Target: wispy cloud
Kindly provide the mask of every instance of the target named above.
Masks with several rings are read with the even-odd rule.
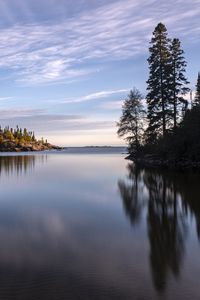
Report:
[[[12,97],[0,97],[0,103],[2,101],[6,101],[11,100],[14,98]]]
[[[27,109],[20,110],[22,109],[16,109],[0,110],[0,114],[1,124],[3,126],[9,125],[10,127],[14,127],[17,125],[20,127],[24,127],[29,128],[29,130],[33,129],[39,134],[44,134],[55,133],[79,131],[82,130],[89,131],[87,130],[109,129],[114,128],[112,127],[116,125],[114,120],[110,120],[95,118],[95,119],[88,116],[81,115],[61,114],[52,114],[45,110],[35,109]]]
[[[23,108],[18,109],[19,108],[15,109],[1,109],[0,112],[0,119],[3,120],[11,118],[24,117],[29,117],[37,115],[43,115],[45,112],[45,110],[41,109],[33,109],[27,108],[21,109]]]
[[[76,13],[74,17],[62,19],[59,23],[54,20],[52,24],[33,21],[32,23],[20,24],[1,29],[0,34],[0,67],[9,69],[15,76],[15,80],[24,84],[40,84],[72,80],[92,73],[98,71],[97,61],[105,62],[125,59],[139,55],[146,52],[149,38],[155,24],[160,21],[166,22],[173,33],[175,28],[177,34],[191,41],[191,32],[193,40],[198,39],[200,32],[199,20],[200,16],[200,0],[195,0],[187,1],[183,0],[175,1],[141,0],[119,0],[96,7],[89,11],[84,10],[80,13]],[[6,3],[1,1],[2,6],[5,14],[8,20],[12,21],[15,7],[8,10],[2,3]],[[25,3],[25,1],[20,1],[24,10],[24,13],[28,13],[29,20],[32,20],[31,10]],[[61,3],[66,9],[66,1]],[[58,6],[61,12],[62,7]]]
[[[101,103],[100,108],[102,108],[106,110],[118,110],[122,108],[123,100],[118,100],[120,101],[110,101],[103,103]]]
[[[75,99],[67,99],[60,102],[63,103],[78,103],[88,101],[100,99],[105,98],[107,98],[111,96],[119,94],[123,94],[129,91],[131,89],[120,89],[118,90],[113,90],[101,91],[94,93],[89,94]]]

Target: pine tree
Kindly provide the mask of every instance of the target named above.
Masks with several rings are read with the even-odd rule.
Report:
[[[129,150],[132,154],[137,155],[141,142],[143,130],[143,124],[142,119],[143,121],[144,110],[142,102],[142,96],[140,92],[136,89],[134,89],[130,91],[130,92],[122,107],[122,115],[120,119],[119,123],[117,123],[118,128],[118,132],[119,137],[125,137],[125,139],[128,143],[129,147]]]
[[[198,76],[196,87],[196,90],[194,102],[195,105],[200,105],[200,73],[199,71]]]
[[[33,131],[32,136],[32,141],[36,141],[35,134]]]
[[[171,59],[171,77],[170,75],[171,83],[170,87],[172,92],[171,99],[171,103],[173,108],[172,111],[173,111],[172,116],[174,129],[178,128],[177,127],[177,122],[182,113],[186,111],[188,105],[188,101],[182,97],[191,90],[187,87],[189,83],[186,77],[185,76],[186,68],[187,64],[184,57],[184,52],[181,48],[181,43],[179,39],[175,38],[176,39],[173,39],[170,47]]]
[[[148,59],[149,67],[149,78],[147,82],[147,89],[148,93],[147,96],[148,114],[149,126],[147,132],[149,137],[149,141],[154,139],[161,135],[165,136],[168,125],[169,103],[170,98],[169,87],[170,56],[169,45],[170,40],[167,35],[167,30],[165,26],[160,22],[156,27],[153,33],[153,36],[150,43],[151,45],[149,49],[150,55]]]

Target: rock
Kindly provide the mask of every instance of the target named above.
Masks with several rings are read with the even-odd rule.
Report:
[[[0,152],[22,152],[39,151],[50,150],[54,149],[55,150],[59,150],[63,149],[63,148],[56,146],[49,144],[51,143],[44,144],[41,142],[35,141],[37,142],[25,142],[20,144],[13,141],[2,141],[4,142],[0,143]]]

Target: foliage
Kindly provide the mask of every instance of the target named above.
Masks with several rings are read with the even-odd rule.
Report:
[[[152,145],[153,144],[145,144],[143,149],[143,153],[147,155],[147,154],[151,154],[154,158],[158,159],[171,161],[175,162],[186,161],[196,162],[200,161],[200,106],[195,106],[192,108],[187,110],[184,117],[183,117],[182,121],[177,127],[176,131],[168,132],[166,136],[159,139],[156,144]]]
[[[189,92],[188,83],[189,83],[185,75],[185,69],[187,64],[184,57],[184,52],[181,48],[181,42],[177,39],[170,40],[167,35],[167,28],[160,22],[154,30],[150,48],[150,56],[148,60],[149,66],[149,78],[147,82],[147,94],[146,98],[147,106],[147,114],[144,114],[144,108],[141,102],[142,98],[140,92],[135,89],[131,91],[122,108],[122,115],[118,124],[118,135],[125,138],[129,145],[129,151],[134,158],[139,156],[141,158],[152,157],[150,159],[168,162],[175,165],[178,162],[200,162],[200,72],[198,75],[194,105],[189,110],[187,100],[183,97]],[[144,130],[145,119],[149,120],[146,130]]]
[[[170,60],[171,56],[170,55],[169,43],[170,41],[167,36],[167,30],[165,26],[161,23],[159,23],[154,30],[149,49],[150,55],[148,59],[149,67],[149,78],[147,82],[147,89],[148,93],[146,98],[147,100],[148,112],[147,117],[149,121],[148,131],[148,135],[150,140],[154,139],[158,137],[162,134],[164,136],[166,133],[167,126],[168,121],[169,107],[170,92],[169,85],[169,73],[171,61]]]
[[[200,105],[200,73],[199,71],[198,76],[196,88],[196,92],[194,102],[195,105]]]
[[[173,128],[176,129],[177,125],[187,108],[188,104],[187,100],[183,98],[189,90],[187,86],[189,82],[185,76],[185,69],[187,64],[184,57],[184,52],[181,48],[181,43],[179,39],[175,38],[171,40],[168,38],[166,26],[161,23],[159,23],[154,30],[152,39],[150,43],[152,45],[149,49],[150,55],[148,60],[149,66],[149,78],[147,82],[147,89],[148,93],[146,98],[147,100],[149,125],[146,133],[147,137],[147,141],[151,143],[156,142],[156,139],[162,137],[166,136],[168,131]]]
[[[142,102],[142,96],[140,92],[136,89],[134,88],[135,89],[131,90],[129,94],[122,107],[122,115],[120,119],[119,123],[117,123],[118,129],[118,133],[119,137],[125,137],[125,140],[128,142],[131,153],[134,153],[136,156],[138,152],[142,143],[143,129],[143,116],[145,112],[144,109]]]
[[[171,85],[170,83],[169,87],[171,90],[171,102],[173,109],[172,107],[173,123],[174,129],[176,129],[177,125],[177,121],[180,120],[180,119],[182,115],[186,110],[188,106],[188,102],[187,101],[183,96],[185,96],[190,90],[187,86],[189,83],[186,77],[185,78],[185,73],[187,64],[184,57],[184,52],[181,48],[181,43],[179,39],[175,38],[176,39],[173,39],[170,46],[171,62],[171,73],[170,71],[171,77]]]
[[[9,141],[12,141],[16,143],[17,144],[22,144],[28,142],[32,142],[36,141],[34,132],[28,132],[26,128],[23,129],[23,130],[17,126],[16,127],[15,129],[11,128],[9,128],[9,126],[4,127],[6,128],[1,128],[0,126],[0,143],[5,143]]]

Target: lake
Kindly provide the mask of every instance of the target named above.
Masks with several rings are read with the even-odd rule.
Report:
[[[109,299],[132,300],[158,299],[173,300],[200,300],[200,176],[193,174],[182,174],[136,168],[132,162],[125,160],[124,149],[110,148],[71,148],[60,152],[16,154],[1,154],[0,159],[0,299],[39,300],[65,299],[74,300],[105,300]]]

